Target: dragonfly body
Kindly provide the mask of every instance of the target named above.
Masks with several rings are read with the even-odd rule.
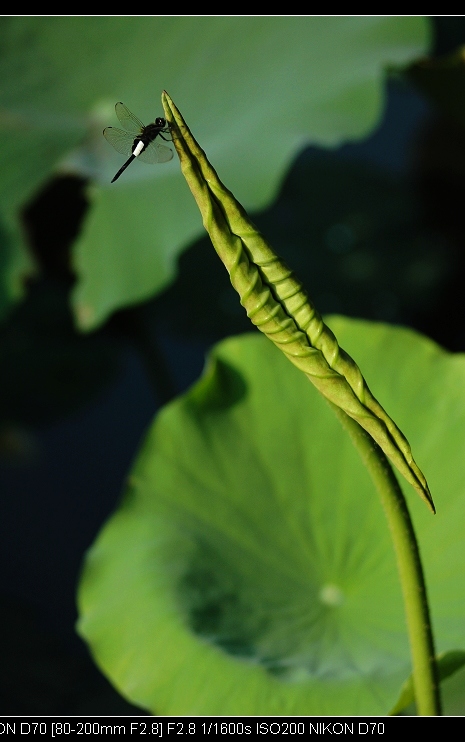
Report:
[[[150,124],[146,126],[136,117],[127,108],[123,103],[119,102],[115,105],[116,114],[126,131],[112,127],[107,127],[103,132],[105,137],[117,151],[129,157],[114,177],[111,182],[116,181],[133,160],[139,157],[141,161],[151,164],[167,162],[172,159],[173,155],[172,149],[155,141],[158,136],[167,141],[163,135],[169,133],[169,128],[165,119],[160,117]]]

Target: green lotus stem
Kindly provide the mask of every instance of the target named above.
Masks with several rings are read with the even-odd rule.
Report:
[[[438,713],[437,692],[434,677],[435,670],[431,628],[418,549],[403,495],[385,456],[389,458],[434,513],[434,504],[425,478],[414,460],[407,440],[371,393],[356,363],[340,348],[334,335],[326,325],[292,272],[275,253],[255,227],[243,208],[221,182],[202,149],[198,145],[170,97],[164,91],[162,98],[166,118],[170,126],[183,173],[200,210],[204,225],[219,256],[225,265],[250,319],[303,372],[337,411],[345,423],[349,419],[359,432],[362,427],[370,436],[351,435],[370,471],[383,500],[394,540],[405,603],[413,659],[415,691],[420,713]],[[364,456],[366,440],[371,443],[370,456]]]
[[[425,583],[418,544],[406,502],[399,484],[387,459],[378,446],[362,428],[339,408],[331,405],[349,434],[367,468],[380,496],[392,536],[398,567],[406,612],[407,624],[412,657],[414,694],[419,715],[440,715],[441,711],[439,689],[439,683],[432,630]]]

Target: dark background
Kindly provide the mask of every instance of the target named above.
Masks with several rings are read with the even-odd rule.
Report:
[[[53,179],[22,214],[32,249],[42,269],[41,278],[30,283],[26,300],[12,311],[0,331],[0,382],[4,391],[0,407],[0,477],[3,494],[0,544],[3,567],[0,588],[1,714],[128,714],[141,712],[123,700],[97,670],[73,628],[76,618],[75,593],[83,555],[119,501],[125,478],[144,432],[158,407],[193,383],[201,373],[207,348],[225,336],[253,330],[207,237],[195,243],[181,256],[177,281],[154,300],[119,312],[99,331],[85,337],[74,332],[68,298],[74,279],[70,267],[69,252],[86,210],[85,181],[70,177]],[[386,110],[381,125],[368,139],[333,150],[307,149],[294,161],[275,202],[267,211],[253,215],[254,221],[302,280],[319,310],[412,326],[452,351],[465,351],[465,254],[464,250],[465,156],[465,126],[438,110],[406,79],[396,78],[386,82]],[[465,18],[461,17],[434,18],[434,55],[444,55],[465,42]]]

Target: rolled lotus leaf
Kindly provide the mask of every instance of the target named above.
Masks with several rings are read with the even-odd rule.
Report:
[[[326,398],[355,420],[368,432],[405,478],[416,490],[434,513],[435,508],[426,480],[413,458],[408,441],[371,393],[356,363],[338,344],[334,335],[325,324],[299,281],[254,226],[243,208],[228,189],[223,185],[168,94],[164,92],[162,98],[166,118],[170,126],[183,173],[200,210],[204,225],[219,256],[229,273],[232,284],[239,294],[240,300],[253,324],[276,344],[292,363],[305,373],[309,379]]]

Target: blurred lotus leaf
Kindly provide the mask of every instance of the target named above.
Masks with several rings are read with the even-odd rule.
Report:
[[[34,269],[24,245],[17,213],[55,172],[73,172],[90,177],[96,184],[88,190],[92,204],[76,247],[75,266],[78,276],[73,305],[80,328],[93,329],[117,308],[148,298],[166,286],[174,277],[177,255],[202,231],[198,214],[174,162],[154,167],[136,163],[110,188],[110,180],[123,162],[102,137],[103,127],[118,124],[113,107],[120,99],[147,124],[161,113],[160,92],[166,87],[179,103],[227,183],[249,210],[264,207],[274,195],[293,156],[308,142],[332,147],[345,140],[363,137],[376,125],[383,111],[383,70],[386,65],[404,65],[427,51],[430,31],[428,21],[420,17],[3,17],[0,24],[1,57],[0,70],[2,148],[0,194],[0,238],[4,233],[6,257],[0,295],[5,306],[20,294],[23,276]]]

